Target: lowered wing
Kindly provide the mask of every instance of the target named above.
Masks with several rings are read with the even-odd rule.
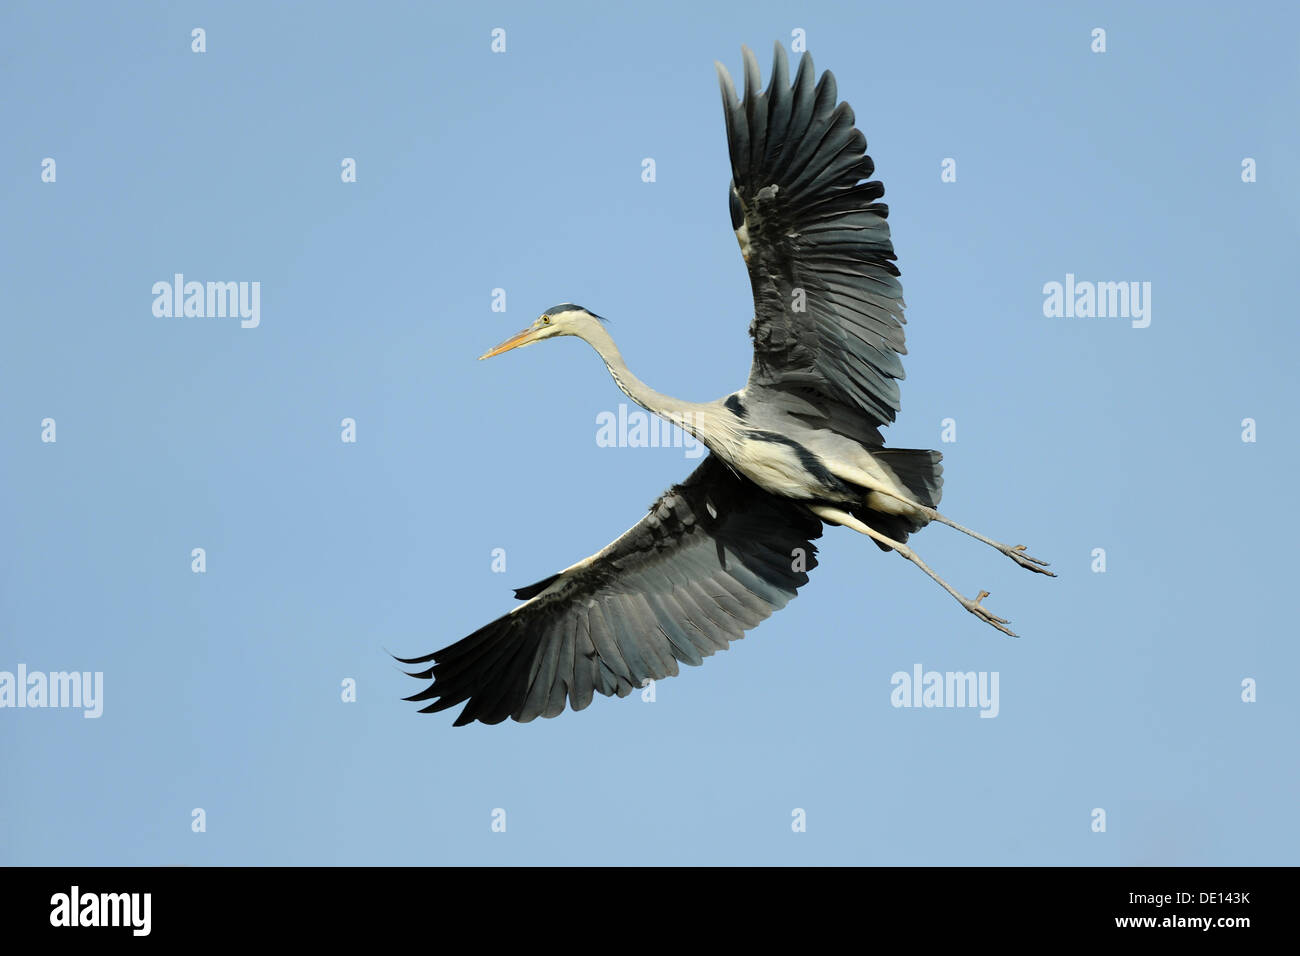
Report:
[[[522,722],[561,714],[567,699],[573,711],[585,709],[596,694],[625,696],[645,680],[677,675],[679,661],[695,666],[785,605],[808,580],[806,571],[816,565],[814,539],[821,535],[822,523],[800,506],[765,492],[710,455],[685,481],[666,491],[636,525],[595,555],[550,578],[515,593],[526,602],[462,640],[426,656],[399,661],[433,666],[410,676],[434,681],[428,688],[407,700],[433,700],[422,712],[440,711],[466,703],[454,724],[498,723],[509,717]]]

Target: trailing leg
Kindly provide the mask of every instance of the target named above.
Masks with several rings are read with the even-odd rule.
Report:
[[[1010,546],[994,540],[956,522],[932,508],[917,503],[895,493],[885,490],[873,489],[873,493],[890,497],[909,504],[928,520],[942,523],[993,547],[1009,557],[1020,566],[1032,571],[1054,577],[1055,573],[1046,569],[1050,564],[1025,553],[1025,545]]]
[[[978,597],[972,600],[962,595],[929,567],[908,545],[894,540],[870,527],[849,513],[837,508],[826,506],[814,506],[810,509],[823,519],[855,530],[892,549],[917,566],[970,612],[999,630],[1011,636],[1016,636],[1008,627],[1009,622],[992,614],[981,602],[989,595],[989,591],[981,591]]]

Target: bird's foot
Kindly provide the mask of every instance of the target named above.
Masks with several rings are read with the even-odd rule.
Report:
[[[1025,545],[1012,546],[1000,546],[999,550],[1022,567],[1032,571],[1054,577],[1055,573],[1047,569],[1049,563],[1024,553],[1026,549]]]
[[[981,604],[985,597],[989,596],[990,592],[982,590],[974,601],[962,597],[961,602],[966,609],[987,623],[1006,634],[1013,637],[1018,636],[1008,628],[1009,621],[996,616]]]

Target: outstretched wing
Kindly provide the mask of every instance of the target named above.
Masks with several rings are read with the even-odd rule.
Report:
[[[431,668],[411,675],[434,683],[408,700],[436,700],[420,712],[440,711],[467,702],[454,724],[499,723],[509,716],[520,722],[561,714],[567,698],[574,711],[588,707],[595,692],[623,697],[647,680],[677,675],[679,661],[695,666],[786,604],[808,580],[806,570],[816,566],[814,539],[821,535],[822,523],[798,505],[767,493],[711,455],[684,481],[661,496],[642,520],[600,552],[553,577],[515,593],[527,602],[467,637],[425,657],[398,660],[411,664],[432,662]]]
[[[755,351],[748,387],[773,388],[806,398],[824,409],[831,403],[862,411],[880,426],[893,421],[900,404],[897,381],[905,376],[899,355],[905,354],[902,292],[889,231],[882,183],[866,181],[875,170],[849,104],[837,101],[836,81],[828,70],[815,84],[811,55],[804,53],[792,85],[787,86],[788,63],[779,42],[769,88],[760,93],[758,65],[751,51],[744,49],[745,95],[740,103],[728,72],[718,63],[733,178],[730,193],[731,217],[750,273],[756,313],[750,329]]]

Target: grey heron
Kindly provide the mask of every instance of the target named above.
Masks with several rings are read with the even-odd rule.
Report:
[[[744,49],[744,100],[739,100],[727,70],[717,63],[733,178],[728,192],[731,220],[750,276],[754,299],[752,368],[745,387],[716,401],[695,404],[654,391],[631,372],[599,316],[573,303],[558,304],[481,359],[560,336],[577,336],[596,350],[620,390],[639,405],[698,438],[711,452],[689,477],[663,494],[633,527],[601,551],[514,593],[524,603],[463,639],[425,656],[398,661],[432,666],[410,675],[433,683],[406,700],[430,701],[422,713],[466,704],[454,723],[529,721],[587,707],[595,694],[625,696],[646,682],[678,674],[678,662],[696,666],[793,599],[816,563],[814,541],[827,525],[851,528],[916,565],[974,615],[1012,637],[1008,623],[981,604],[988,591],[968,599],[935,573],[907,544],[909,536],[935,520],[975,537],[1032,571],[1050,575],[1045,562],[965,527],[939,513],[942,468],[938,451],[885,447],[880,430],[897,417],[904,345],[904,306],[880,183],[849,104],[838,101],[835,77],[828,71],[815,81],[811,57],[804,53],[792,82],[783,48],[777,43],[773,77],[761,93],[757,60]]]

